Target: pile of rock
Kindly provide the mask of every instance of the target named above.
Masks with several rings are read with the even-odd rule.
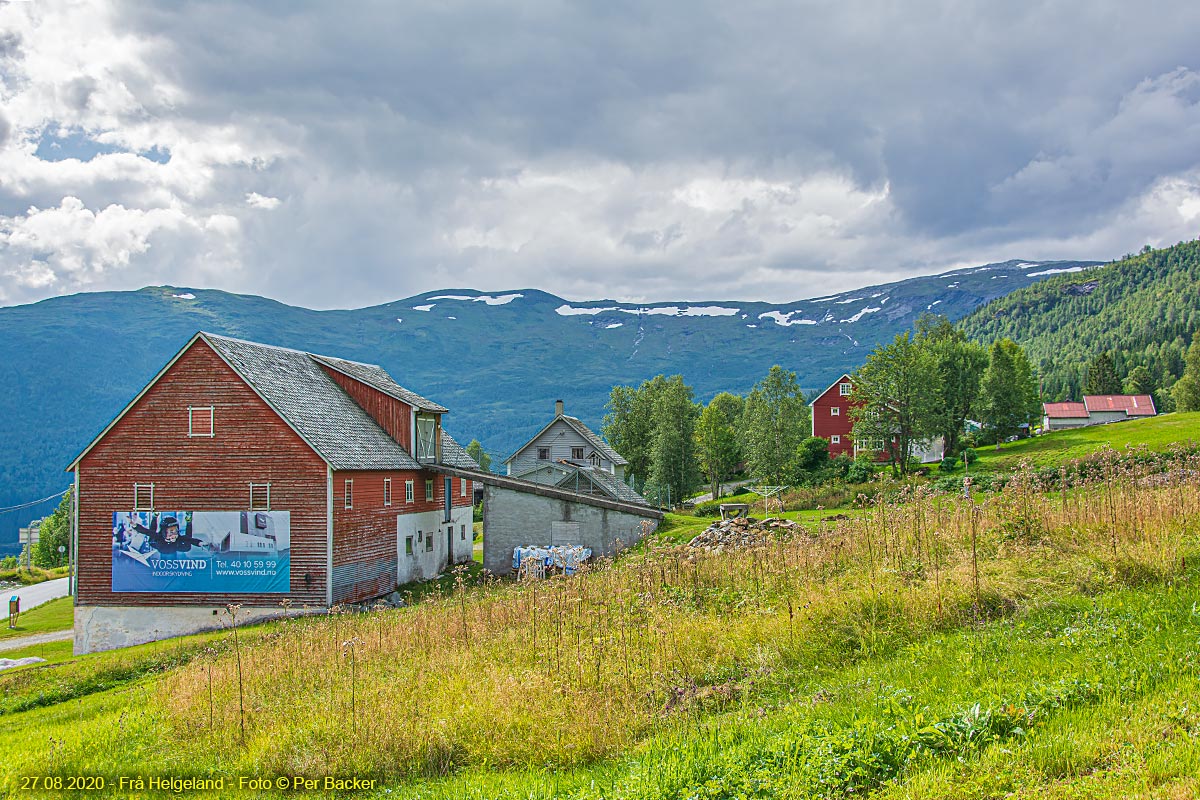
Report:
[[[750,547],[763,545],[781,538],[788,538],[800,525],[790,520],[770,518],[762,520],[748,517],[726,520],[717,520],[690,542],[690,546],[710,550],[718,550],[730,547]]]

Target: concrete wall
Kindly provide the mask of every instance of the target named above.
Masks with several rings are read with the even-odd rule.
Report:
[[[79,655],[135,645],[204,631],[230,627],[230,618],[222,604],[207,606],[77,606],[74,610],[74,654]],[[238,624],[284,616],[285,610],[277,605],[270,607],[243,607],[237,611]],[[294,606],[290,611],[294,614],[323,610],[310,606]]]
[[[614,555],[618,548],[633,544],[643,536],[643,522],[647,522],[646,531],[653,531],[657,526],[657,520],[632,513],[597,507],[570,500],[555,498],[488,485],[484,489],[484,567],[494,573],[502,576],[511,573],[513,549],[518,546],[546,546],[554,544],[579,544],[592,549],[594,557]],[[552,523],[578,523],[578,534],[570,541],[560,541],[562,527]],[[553,527],[559,527],[560,536],[555,538]]]

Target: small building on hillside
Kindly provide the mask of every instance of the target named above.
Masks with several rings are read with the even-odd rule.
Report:
[[[78,574],[75,593],[75,653],[87,653],[218,627],[226,604],[241,604],[240,620],[278,615],[283,607],[314,610],[378,597],[410,579],[430,577],[472,556],[471,472],[479,467],[441,427],[446,408],[400,386],[381,367],[198,332],[68,467],[75,477],[75,548]]]
[[[1157,412],[1152,397],[1148,395],[1086,395],[1082,402],[1066,402],[1044,403],[1043,430],[1050,431],[1088,426],[1156,416]]]
[[[856,457],[862,452],[877,453],[880,460],[887,459],[881,443],[871,446],[856,443],[852,434],[853,424],[850,413],[855,404],[852,400],[853,388],[853,378],[848,374],[844,374],[810,402],[812,435],[827,440],[830,457],[845,455]],[[931,441],[915,443],[911,455],[924,463],[940,462],[944,456],[944,441],[940,436]]]
[[[577,545],[590,549],[596,557],[613,556],[619,549],[633,544],[657,528],[664,516],[623,480],[627,461],[577,418],[564,415],[562,400],[555,402],[555,417],[536,435],[505,461],[508,476],[474,476],[483,487],[484,535],[484,567],[500,576],[511,572],[514,548]]]
[[[521,477],[540,470],[548,464],[567,462],[607,472],[623,483],[625,479],[624,470],[628,462],[577,418],[565,415],[562,399],[555,402],[555,413],[553,419],[532,438],[505,461],[506,474],[512,477]]]

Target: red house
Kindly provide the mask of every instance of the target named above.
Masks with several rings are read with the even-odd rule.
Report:
[[[854,446],[851,434],[853,425],[849,414],[853,384],[851,376],[844,374],[810,403],[812,422],[812,435],[829,440],[829,451],[831,458],[843,454],[854,456]]]
[[[77,574],[75,589],[75,652],[91,652],[217,627],[226,604],[240,604],[239,620],[277,615],[284,608],[313,610],[377,597],[414,578],[431,576],[472,556],[470,479],[443,473],[443,469],[478,470],[478,466],[441,427],[446,408],[401,387],[380,367],[198,332],[74,461]]]

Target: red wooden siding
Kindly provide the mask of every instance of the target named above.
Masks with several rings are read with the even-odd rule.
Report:
[[[848,376],[843,376],[812,403],[813,435],[830,441],[829,452],[832,457],[843,454],[854,455],[854,446],[851,434],[853,426],[850,416],[851,404],[850,397],[841,395],[840,384],[849,382]],[[835,444],[832,440],[833,435],[840,436],[840,442]],[[833,413],[834,408],[838,409],[837,417]]]
[[[326,366],[321,365],[325,372],[337,383],[395,440],[410,453],[414,452],[411,440],[412,410],[411,406],[376,389]]]
[[[272,607],[287,596],[295,605],[325,605],[327,570],[327,469],[324,461],[202,341],[195,342],[87,454],[79,464],[79,605],[182,605],[220,606],[230,602]],[[249,509],[249,483],[271,483],[271,507],[291,514],[291,594],[112,593],[112,513],[133,510],[133,484],[155,483],[154,504],[158,510],[233,511]],[[188,406],[214,406],[214,437],[188,437]]]
[[[334,602],[357,602],[392,591],[397,585],[397,515],[443,510],[444,476],[432,472],[418,471],[338,471],[334,473]],[[452,507],[470,506],[472,502],[471,486],[467,487],[467,497],[461,497],[462,478],[452,478]],[[414,503],[405,503],[405,483],[408,479],[414,482]],[[384,480],[391,478],[391,506],[384,506]],[[352,508],[345,508],[346,480],[352,480]],[[425,482],[433,479],[434,501],[425,501]]]

